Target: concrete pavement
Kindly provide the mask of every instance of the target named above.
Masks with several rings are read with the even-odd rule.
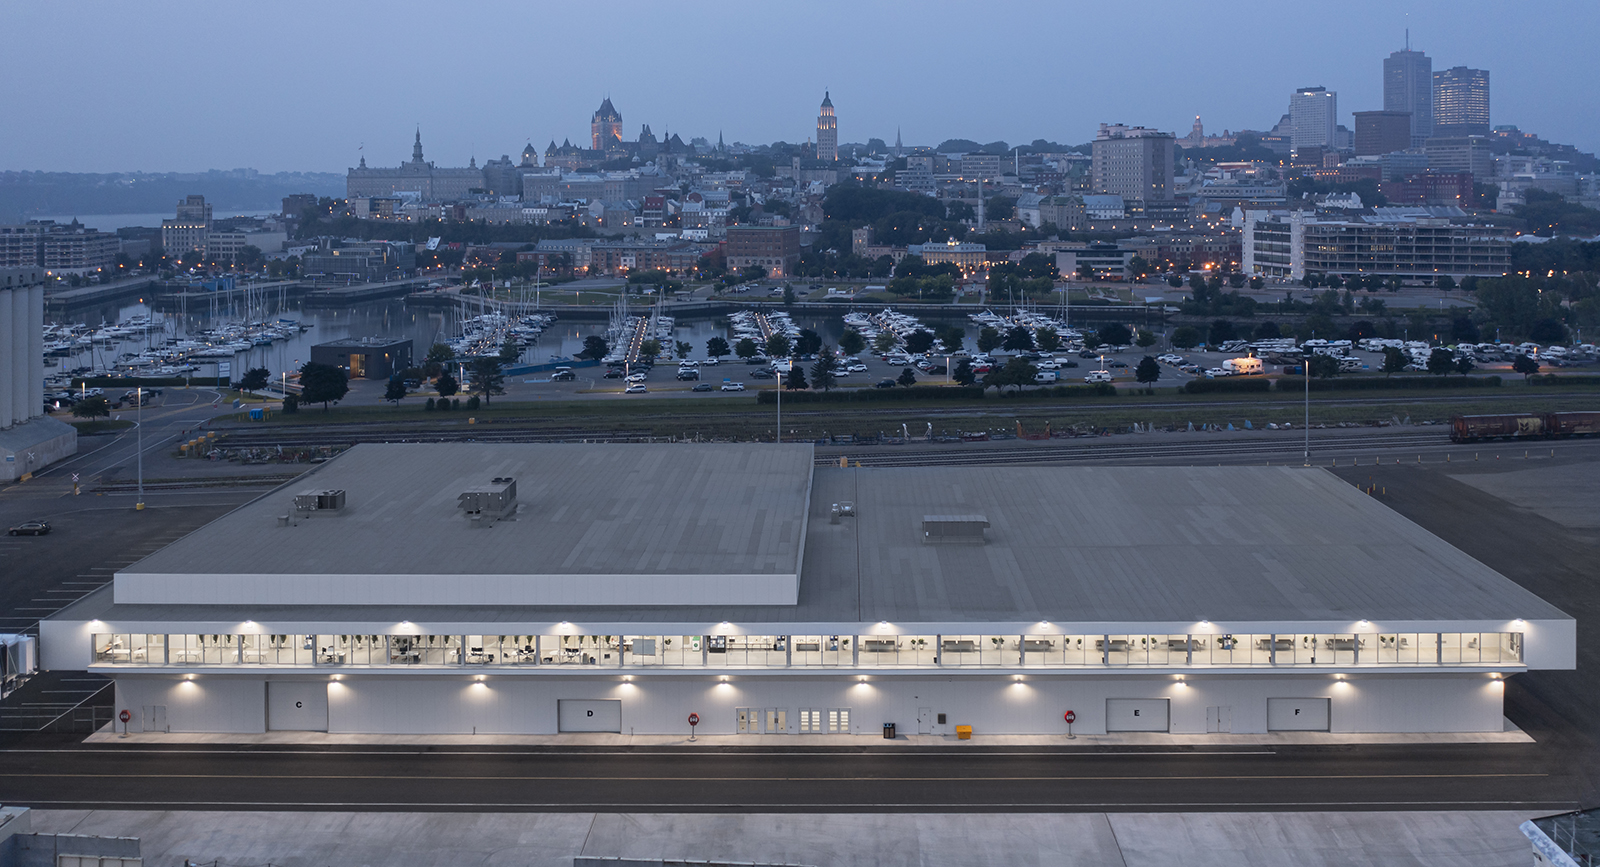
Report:
[[[34,831],[141,837],[143,861],[153,867],[174,867],[184,862],[315,867],[328,864],[437,867],[473,865],[568,866],[574,856],[697,859],[818,865],[878,865],[916,867],[983,864],[1130,867],[1182,864],[1192,867],[1423,865],[1490,867],[1531,863],[1529,845],[1516,827],[1533,813],[1502,811],[1466,812],[1245,813],[897,814],[459,813],[403,813],[35,810]]]

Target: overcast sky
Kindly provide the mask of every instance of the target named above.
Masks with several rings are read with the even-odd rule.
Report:
[[[420,124],[428,160],[457,166],[562,140],[587,141],[590,114],[609,93],[632,140],[645,122],[654,130],[756,143],[809,138],[824,89],[832,90],[842,142],[904,134],[907,144],[936,144],[945,139],[1087,142],[1101,121],[1152,126],[1185,134],[1197,113],[1210,130],[1271,127],[1296,87],[1321,85],[1337,91],[1340,121],[1351,127],[1351,111],[1381,108],[1381,59],[1403,44],[1405,27],[1438,69],[1464,64],[1492,71],[1492,118],[1589,151],[1600,149],[1600,115],[1593,103],[1600,1],[1566,0],[1532,4],[1460,0],[1358,0],[1316,5],[1257,2],[944,2],[608,3],[319,2],[222,3],[8,1],[4,21],[8,85],[0,89],[0,169],[76,171],[193,171],[219,167],[342,172],[364,152],[372,166],[408,160],[413,130]]]

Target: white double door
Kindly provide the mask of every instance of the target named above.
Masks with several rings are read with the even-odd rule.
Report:
[[[736,708],[736,731],[740,734],[788,734],[788,708],[743,708]]]

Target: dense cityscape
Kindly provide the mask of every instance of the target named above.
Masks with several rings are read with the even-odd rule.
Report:
[[[0,642],[0,865],[612,864],[1589,864],[1600,851],[1599,692],[1589,683],[1600,453],[1600,157],[1525,100],[1531,59],[1466,38],[1415,39],[1408,8],[1387,54],[1339,50],[1337,63],[1250,63],[1252,127],[1219,129],[1206,116],[1240,117],[1238,94],[1198,92],[1178,123],[1136,84],[1091,122],[1075,101],[1090,69],[1064,72],[1057,105],[1011,109],[1054,139],[1000,141],[957,86],[929,96],[974,139],[926,136],[927,116],[885,117],[881,98],[921,49],[885,40],[874,76],[731,61],[722,74],[772,83],[785,137],[752,145],[771,118],[723,92],[658,101],[625,33],[563,79],[562,47],[536,59],[538,89],[588,95],[583,113],[507,110],[541,133],[481,144],[467,97],[370,130],[353,122],[381,88],[289,96],[297,54],[243,34],[234,69],[251,135],[352,139],[345,168],[70,171],[0,155]],[[546,40],[579,38],[562,13],[499,10],[484,20]],[[617,12],[660,45],[725,15]],[[374,22],[356,62],[409,81]],[[430,76],[497,94],[494,76],[440,66]],[[60,33],[66,23],[31,8],[21,30]],[[996,104],[1022,100],[990,69]],[[55,131],[18,131],[31,149]],[[848,27],[886,26],[865,10]]]

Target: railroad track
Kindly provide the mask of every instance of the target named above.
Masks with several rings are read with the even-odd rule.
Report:
[[[1288,437],[1260,438],[1249,436],[1225,440],[1207,440],[1182,443],[1131,442],[1111,444],[1078,443],[1067,445],[979,449],[969,448],[893,448],[856,453],[843,446],[829,447],[836,453],[816,458],[816,466],[833,466],[843,457],[863,467],[887,467],[1001,464],[1165,458],[1265,458],[1271,455],[1300,456],[1304,450],[1304,439]],[[1447,427],[1433,431],[1361,436],[1330,436],[1312,439],[1313,456],[1323,460],[1334,450],[1369,452],[1373,450],[1426,448],[1450,445]]]

